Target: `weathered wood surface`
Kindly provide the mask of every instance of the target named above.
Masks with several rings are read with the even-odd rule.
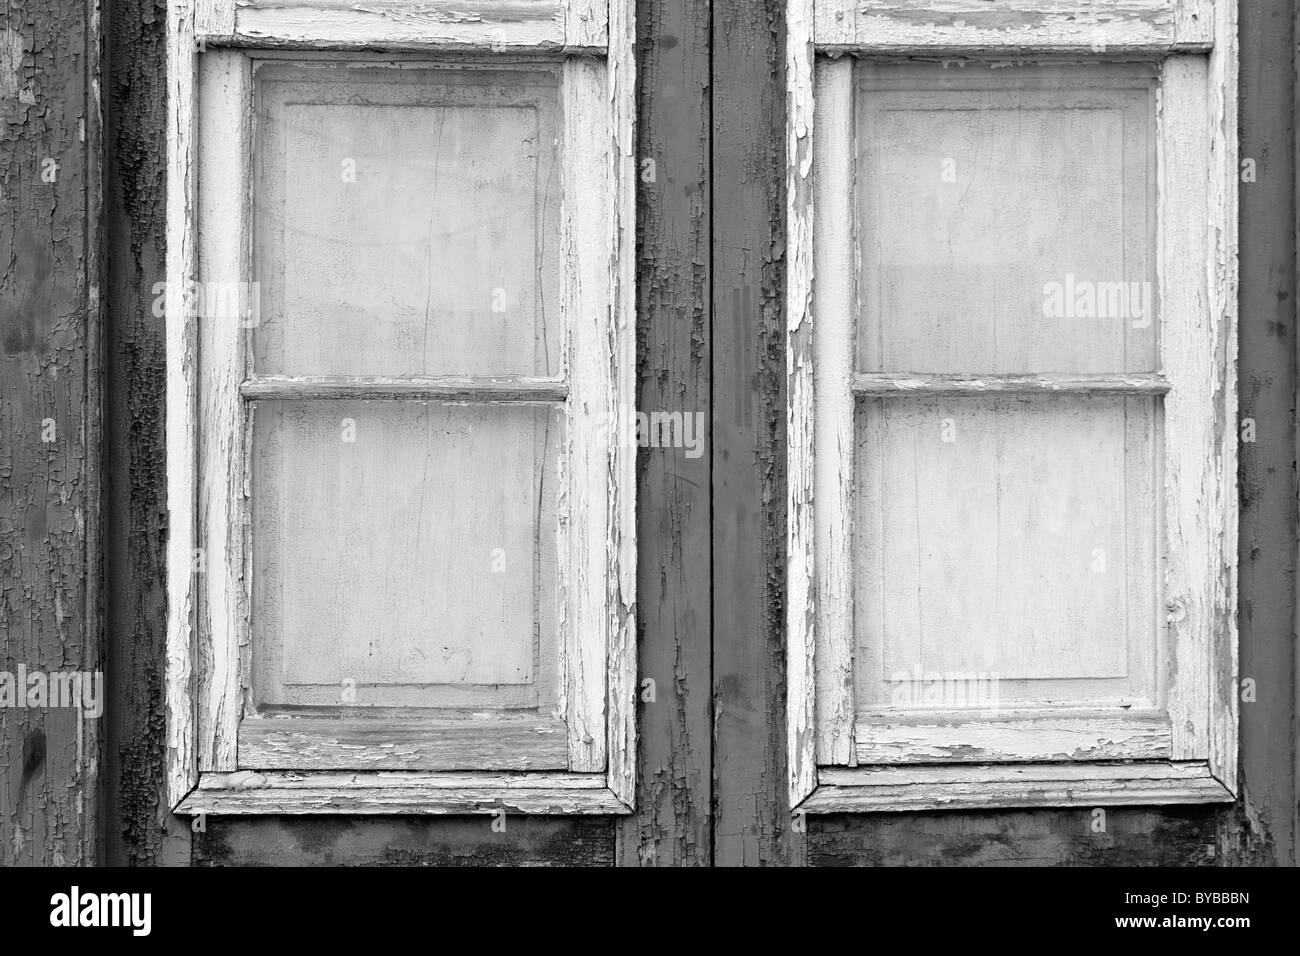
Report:
[[[712,711],[710,619],[711,583],[711,454],[707,441],[702,454],[692,459],[680,448],[642,448],[637,468],[639,681],[653,681],[653,701],[638,690],[638,782],[634,813],[618,829],[618,860],[621,865],[707,865],[712,857]],[[638,164],[637,334],[639,410],[710,416],[710,272],[709,161],[710,3],[691,0],[642,0],[637,4],[638,118],[636,153]]]
[[[785,341],[782,277],[785,152],[784,3],[773,0],[719,0],[713,7],[712,119],[713,325],[713,577],[714,811],[714,864],[719,865],[776,865],[795,861],[799,842],[786,805],[784,619],[781,590],[784,577]]]
[[[1093,832],[1090,813],[1076,810],[833,815],[807,818],[809,865],[1198,865],[1293,862],[1295,787],[1293,752],[1295,528],[1295,311],[1292,5],[1284,0],[1242,4],[1242,156],[1256,161],[1257,182],[1242,185],[1241,415],[1254,420],[1256,441],[1241,445],[1241,676],[1258,682],[1257,701],[1242,706],[1243,799],[1232,807],[1108,808],[1106,833]],[[111,735],[105,761],[110,861],[165,864],[189,859],[189,833],[160,806],[163,778],[162,689],[165,519],[162,474],[162,327],[148,310],[162,270],[162,4],[129,0],[112,7],[109,150],[109,372],[106,389],[109,441],[107,598]],[[643,450],[639,474],[641,677],[657,677],[658,702],[640,704],[638,813],[621,833],[618,862],[708,863],[710,850],[709,535],[708,461]],[[643,408],[653,408],[649,394],[683,394],[707,412],[710,363],[726,371],[732,348],[714,362],[709,351],[708,81],[708,5],[642,0],[638,156],[657,159],[657,184],[641,183],[639,340]],[[615,861],[614,829],[607,818],[549,819],[509,815],[505,833],[492,832],[489,818],[212,818],[194,840],[195,864],[607,864]],[[716,770],[720,777],[747,767],[745,783],[720,785],[719,838],[735,849],[745,833],[771,849],[773,809],[787,785],[783,772],[760,779],[761,768],[783,760],[784,741],[771,742],[767,722],[785,720],[779,683],[743,683],[719,669],[724,721]],[[726,66],[713,69],[726,86],[715,93],[718,125],[739,133],[721,113],[737,89],[782,81],[771,61],[769,16],[754,12],[738,38],[735,17],[716,17],[717,53],[758,57],[761,76],[728,77]],[[767,208],[717,216],[714,232],[760,258],[773,225]],[[736,368],[720,379],[719,396],[735,408],[743,397],[756,413],[782,415],[783,404]],[[719,508],[764,507],[753,526],[772,522],[784,534],[783,483],[772,500],[720,498]],[[755,329],[766,313],[733,309],[729,292],[717,328]],[[756,631],[745,638],[763,667],[779,667],[779,656]],[[739,726],[731,703],[743,692],[754,692],[751,728]],[[760,577],[783,574],[778,554],[758,561]],[[723,596],[718,619],[743,601]],[[719,660],[733,661],[735,648],[722,647]]]
[[[189,862],[189,824],[170,815],[166,797],[166,751],[164,698],[166,649],[167,528],[164,437],[165,395],[165,328],[154,310],[155,284],[165,279],[166,5],[162,0],[123,0],[112,3],[106,32],[111,73],[105,86],[107,125],[105,141],[107,329],[105,347],[105,634],[109,705],[103,771],[106,826],[104,861],[112,865],[175,865]]]
[[[6,265],[0,279],[0,671],[15,682],[21,666],[29,676],[102,672],[99,599],[101,319],[100,257],[102,126],[99,11],[86,4],[56,0],[18,0],[0,15],[0,259]],[[99,766],[103,717],[71,706],[46,707],[36,698],[0,706],[0,866],[95,863],[100,841]],[[102,678],[94,680],[101,707],[106,696]]]
[[[1235,832],[1235,861],[1296,865],[1296,687],[1296,439],[1294,414],[1296,390],[1296,183],[1294,54],[1295,46],[1294,4],[1283,0],[1241,3],[1240,17],[1240,158],[1254,167],[1254,181],[1240,183],[1239,425],[1254,424],[1253,440],[1240,443],[1239,612],[1240,678],[1255,682],[1254,702],[1240,704],[1241,803],[1228,820]]]
[[[492,829],[493,817],[435,818],[396,817],[384,818],[315,817],[209,818],[206,830],[194,838],[194,865],[205,866],[512,866],[610,866],[615,860],[614,832],[605,819],[578,817],[555,819],[506,813],[504,831]]]

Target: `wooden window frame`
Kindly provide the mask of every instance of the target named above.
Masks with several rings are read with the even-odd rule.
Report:
[[[1108,4],[1042,0],[1033,11],[967,0],[921,4],[899,0],[789,0],[787,8],[787,473],[788,477],[787,732],[790,805],[799,813],[1006,807],[1136,805],[1231,802],[1237,791],[1236,467],[1237,107],[1236,0],[1134,0],[1117,11]],[[997,754],[1002,725],[908,728],[891,739],[859,724],[855,701],[851,531],[855,394],[981,395],[992,392],[1163,395],[1163,591],[1168,612],[1165,655],[1167,718],[1048,719],[1041,729],[1055,740],[1035,755],[1020,748],[1011,762]],[[853,193],[853,60],[848,55],[1008,61],[1145,60],[1158,66],[1156,277],[1161,308],[1159,375],[997,377],[925,376],[909,379],[853,374],[849,316],[854,315]],[[976,756],[967,762],[937,763],[959,746],[972,746]]]
[[[566,374],[554,379],[471,381],[446,376],[358,381],[245,377],[247,338],[237,321],[195,321],[185,296],[169,294],[166,301],[168,510],[167,783],[170,808],[181,814],[420,814],[492,812],[619,814],[630,812],[635,788],[635,437],[632,417],[619,411],[634,407],[635,309],[634,6],[627,0],[556,0],[526,17],[505,0],[477,0],[477,19],[432,16],[417,22],[323,4],[237,6],[233,0],[181,0],[168,7],[167,290],[249,275],[253,61],[257,56],[311,59],[362,54],[385,62],[463,60],[504,67],[545,59],[560,73],[561,250]],[[352,395],[359,383],[373,399],[564,403],[567,436],[561,450],[559,720],[514,720],[509,728],[398,726],[349,739],[347,721],[245,741],[242,767],[239,732],[251,676],[249,612],[251,571],[246,403],[257,398]],[[507,758],[493,770],[458,769],[475,748],[524,748],[541,731],[556,735],[568,769],[539,771]],[[358,746],[355,766],[316,770],[300,751]],[[422,755],[418,771],[392,762],[393,749]],[[250,752],[284,755],[282,770],[274,757],[248,762]],[[580,225],[605,221],[605,232]]]

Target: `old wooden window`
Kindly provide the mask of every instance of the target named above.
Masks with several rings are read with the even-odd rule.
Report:
[[[633,788],[634,562],[632,408],[632,17],[626,2],[477,3],[470,18],[437,1],[405,16],[406,0],[353,9],[320,0],[289,3],[200,0],[171,6],[168,237],[170,600],[168,699],[171,802],[183,812],[626,812]]]
[[[1231,800],[1236,787],[1235,6],[1231,0],[1139,0],[1129,3],[854,0],[790,0],[788,24],[789,732],[791,804],[809,812],[1041,805],[1157,804]]]

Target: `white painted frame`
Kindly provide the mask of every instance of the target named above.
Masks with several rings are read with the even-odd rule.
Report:
[[[1236,471],[1237,107],[1236,0],[1012,0],[994,5],[980,0],[787,0],[787,374],[788,408],[787,731],[790,803],[797,812],[893,811],[950,808],[1231,802],[1237,791]],[[872,728],[874,737],[862,742],[854,696],[851,522],[854,395],[978,395],[992,392],[1161,395],[1164,409],[1164,592],[1169,613],[1167,642],[1167,713],[1148,719],[1116,717],[1069,721],[1027,713],[994,723]],[[1162,373],[1148,375],[991,377],[854,375],[850,325],[855,306],[853,212],[853,60],[843,54],[1008,60],[1147,59],[1160,64],[1157,113],[1158,279]],[[1043,749],[1027,763],[1024,749],[999,754],[996,742],[1011,728],[1038,719]],[[981,763],[941,763],[964,744],[983,754]]]
[[[247,340],[236,322],[205,322],[190,316],[186,296],[166,299],[168,547],[167,712],[167,784],[170,806],[177,813],[251,814],[268,813],[628,813],[635,787],[635,437],[633,417],[635,378],[634,6],[626,0],[479,0],[477,20],[451,13],[416,20],[364,15],[367,29],[347,34],[334,15],[349,9],[328,1],[285,8],[302,15],[297,28],[261,40],[241,24],[251,9],[228,0],[176,0],[168,9],[167,289],[188,290],[193,280],[245,280],[249,273],[253,50],[269,47],[306,56],[368,47],[424,59],[473,53],[473,62],[506,66],[542,54],[561,65],[562,248],[567,380],[387,380],[245,379]],[[250,582],[246,402],[262,397],[331,397],[362,387],[369,398],[440,398],[455,401],[563,401],[567,420],[559,512],[561,543],[560,746],[567,770],[530,771],[527,760],[503,768],[517,773],[436,768],[437,752],[460,756],[491,740],[499,750],[556,728],[534,716],[509,729],[450,725],[393,727],[369,738],[345,772],[310,769],[256,770],[240,766],[239,732],[250,684]],[[347,721],[321,721],[249,743],[260,752],[302,755],[349,744]],[[384,752],[393,739],[435,761],[433,770],[402,770]],[[540,24],[565,40],[557,45],[542,36]],[[542,20],[518,14],[545,11]]]

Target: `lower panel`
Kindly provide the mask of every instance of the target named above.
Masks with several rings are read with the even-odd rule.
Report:
[[[562,720],[537,716],[509,716],[486,713],[459,719],[398,720],[301,718],[246,718],[239,726],[238,765],[244,769],[313,771],[354,769],[363,766],[372,770],[446,771],[451,770],[562,770],[568,767],[567,725]]]
[[[1067,806],[1128,806],[1233,802],[1235,795],[1210,773],[1207,763],[1183,762],[992,765],[923,765],[901,767],[819,768],[819,785],[795,810],[804,813],[879,812]]]

